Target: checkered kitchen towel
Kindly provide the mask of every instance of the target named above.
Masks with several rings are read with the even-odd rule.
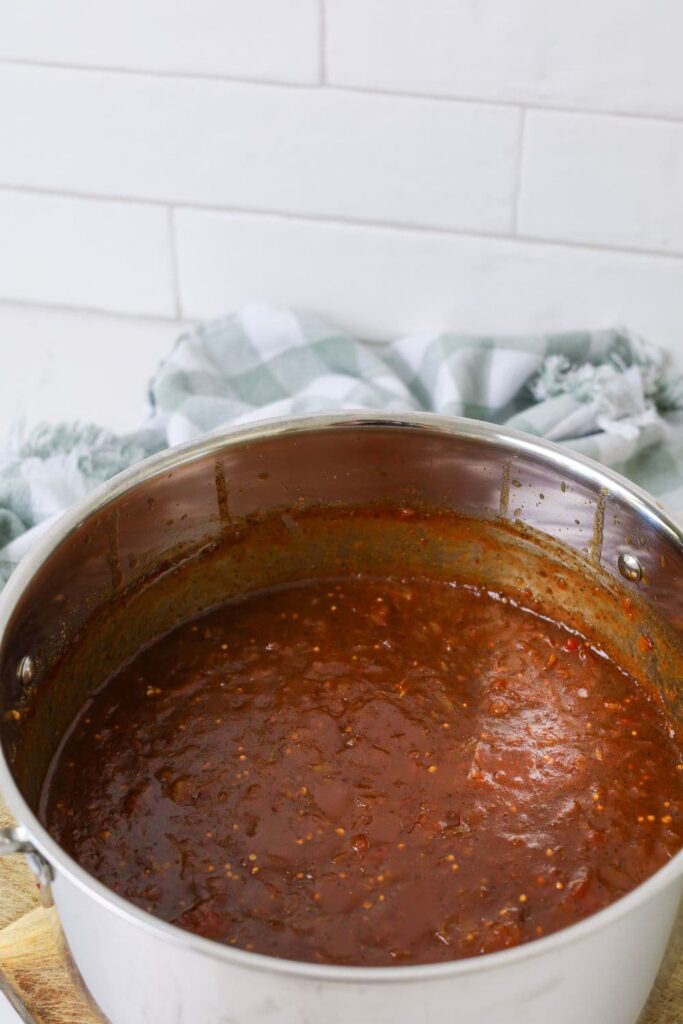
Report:
[[[226,424],[247,422],[260,418],[346,409],[426,410],[502,423],[558,442],[612,466],[657,495],[675,511],[683,511],[683,379],[669,367],[660,351],[624,331],[577,332],[535,337],[488,338],[446,333],[409,336],[383,346],[366,344],[315,319],[279,309],[256,307],[205,325],[181,337],[150,383],[150,416],[141,428],[121,437],[93,425],[43,425],[26,436],[18,429],[0,456],[0,583],[54,517],[98,484],[147,455]]]

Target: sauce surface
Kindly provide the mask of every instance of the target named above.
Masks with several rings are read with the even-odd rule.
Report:
[[[450,960],[503,949],[556,931],[611,903],[660,868],[683,845],[683,763],[663,714],[638,685],[579,637],[492,594],[439,582],[354,577],[299,584],[247,597],[183,625],[142,652],[95,693],[66,736],[51,769],[40,812],[52,835],[84,868],[113,889],[155,915],[204,936],[265,954],[320,963],[386,965]]]

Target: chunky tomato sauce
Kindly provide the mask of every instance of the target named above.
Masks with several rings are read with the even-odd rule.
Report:
[[[180,627],[142,652],[99,690],[80,714],[58,752],[43,799],[43,817],[53,836],[91,873],[142,908],[190,931],[248,950],[310,962],[385,965],[449,960],[499,950],[552,933],[615,901],[665,863],[683,845],[683,763],[670,729],[657,705],[620,668],[562,627],[476,589],[423,580],[353,577],[284,587],[226,605]]]

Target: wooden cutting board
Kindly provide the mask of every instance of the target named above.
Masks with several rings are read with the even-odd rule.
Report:
[[[64,947],[55,910],[42,908],[38,901],[34,879],[21,856],[0,858],[0,988],[6,992],[25,1020],[43,1024],[107,1024],[106,1019],[95,1008],[84,989]],[[649,1001],[638,1024],[683,1024],[683,909],[682,905],[668,952]],[[0,827],[14,823],[0,800]]]

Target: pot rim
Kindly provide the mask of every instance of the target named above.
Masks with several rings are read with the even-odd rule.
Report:
[[[627,503],[683,551],[683,530],[653,496],[612,470],[583,455],[537,437],[491,423],[430,413],[362,411],[267,419],[231,428],[221,428],[151,456],[105,482],[61,515],[23,559],[0,594],[0,640],[21,596],[36,572],[59,545],[93,514],[134,486],[228,447],[285,435],[354,428],[391,428],[424,431],[494,444],[510,451],[530,453],[578,478],[604,488]],[[245,951],[190,933],[135,906],[86,872],[48,833],[22,796],[15,783],[0,742],[0,791],[18,822],[54,870],[58,881],[61,875],[111,912],[160,939],[200,955],[242,968],[336,983],[394,983],[470,976],[545,955],[613,925],[630,912],[672,884],[683,871],[683,850],[632,891],[603,909],[578,922],[552,934],[506,950],[461,959],[430,964],[373,967],[314,964]]]

